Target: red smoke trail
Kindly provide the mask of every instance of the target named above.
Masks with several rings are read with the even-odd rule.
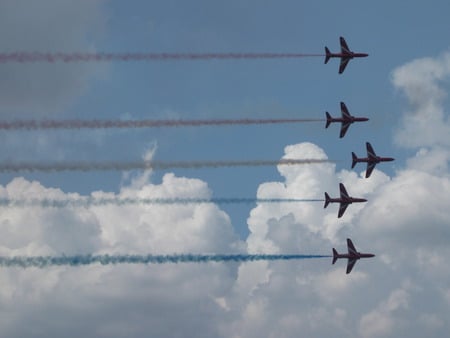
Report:
[[[294,123],[317,122],[324,121],[324,119],[220,119],[198,120],[188,120],[178,119],[176,120],[24,120],[0,121],[0,130],[32,130],[55,129],[98,129],[121,128],[145,128],[168,127],[201,126],[215,126],[240,125],[284,124]]]
[[[212,60],[216,59],[220,60],[227,59],[233,60],[244,59],[271,59],[292,58],[315,57],[323,57],[324,54],[281,53],[70,53],[58,52],[54,53],[34,52],[14,52],[10,53],[0,53],[0,63],[15,62],[23,63],[32,62],[44,62],[48,63],[61,62],[67,63],[72,62],[101,62],[110,61],[131,62],[154,61],[187,60]]]
[[[266,166],[289,165],[311,164],[320,163],[331,163],[335,161],[324,159],[283,159],[278,161],[270,160],[257,160],[235,161],[197,161],[175,162],[154,161],[146,162],[139,161],[125,162],[77,162],[55,163],[6,163],[0,164],[0,172],[45,172],[86,171],[120,171],[135,170],[139,169],[144,170],[153,169],[151,170],[180,169],[219,168],[220,167],[243,167]]]

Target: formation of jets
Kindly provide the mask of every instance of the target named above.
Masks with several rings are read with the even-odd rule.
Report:
[[[350,50],[344,38],[340,36],[340,41],[341,53],[331,53],[329,49],[325,46],[325,65],[332,58],[340,58],[339,74],[342,74],[346,68],[350,60],[357,58],[367,57],[368,53],[356,53]],[[365,117],[355,117],[350,114],[344,102],[340,102],[341,113],[341,117],[334,118],[326,111],[326,123],[325,128],[329,128],[330,124],[336,122],[341,124],[339,137],[343,138],[346,134],[351,124],[355,122],[364,122],[370,120]],[[352,169],[360,162],[368,163],[364,177],[369,178],[377,163],[384,162],[393,161],[394,159],[390,157],[383,157],[377,156],[370,143],[366,142],[367,157],[358,158],[356,154],[352,151]],[[325,191],[325,198],[324,209],[331,203],[339,203],[338,218],[341,218],[350,204],[355,203],[368,202],[363,198],[356,198],[349,195],[343,183],[339,183],[340,193],[340,197],[336,198],[331,198]],[[348,253],[344,254],[339,254],[335,248],[332,249],[333,255],[332,265],[339,259],[344,258],[348,259],[346,273],[349,274],[352,270],[357,260],[364,258],[370,258],[376,255],[369,253],[361,253],[356,250],[350,238],[347,238],[347,243]]]

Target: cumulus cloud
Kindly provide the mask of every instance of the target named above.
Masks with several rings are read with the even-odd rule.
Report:
[[[441,177],[417,170],[403,170],[387,184],[381,187],[378,193],[373,196],[370,202],[370,208],[365,209],[362,213],[363,222],[362,226],[368,234],[388,237],[387,241],[393,241],[402,243],[402,247],[440,245],[446,245],[450,237],[450,228],[446,222],[450,217],[450,212],[447,207],[450,189],[450,180],[446,177]],[[380,219],[386,220],[381,223]]]
[[[403,289],[396,289],[389,295],[388,299],[382,302],[372,311],[361,318],[359,332],[361,337],[378,337],[389,336],[391,335],[395,325],[398,325],[395,315],[399,311],[407,309],[409,305],[409,295],[407,291]]]
[[[410,147],[419,147],[439,145],[447,146],[450,145],[450,122],[448,116],[443,106],[444,100],[447,96],[445,85],[445,81],[450,75],[450,53],[445,53],[437,58],[433,58],[429,57],[412,61],[394,70],[392,74],[392,81],[395,87],[405,95],[410,106],[410,110],[404,114],[402,124],[400,129],[396,135],[396,140],[399,145]]]
[[[74,328],[73,318],[85,321],[86,330],[91,329],[101,336],[140,335],[147,329],[154,334],[171,335],[177,332],[204,332],[206,336],[284,336],[290,336],[300,329],[309,334],[330,334],[336,330],[347,333],[346,322],[352,320],[352,315],[341,305],[354,289],[370,283],[362,268],[348,279],[341,264],[331,268],[330,259],[289,262],[229,264],[100,267],[33,269],[21,271],[9,268],[0,275],[8,286],[0,301],[13,307],[21,321],[32,314],[22,303],[33,297],[33,304],[56,316],[59,327],[42,323],[48,315],[35,316],[36,324],[45,332],[59,333],[58,328]],[[90,252],[99,253],[169,253],[180,252],[221,253],[244,252],[246,247],[235,236],[228,216],[214,204],[167,206],[102,206],[72,209],[10,208],[0,216],[0,221],[6,236],[0,243],[2,255],[23,254],[28,255]],[[252,211],[248,221],[251,232],[246,244],[249,253],[329,253],[332,241],[341,244],[348,232],[342,225],[337,232],[336,208],[323,209],[322,202],[307,202],[299,204],[260,204]],[[335,173],[334,164],[324,163],[302,166],[278,167],[284,181],[264,183],[259,189],[257,197],[262,198],[270,196],[308,198],[321,198],[325,190],[332,191],[340,180],[350,185],[364,179],[356,174],[347,172]],[[193,197],[208,198],[212,194],[205,182],[166,174],[160,184],[149,183],[150,173],[145,173],[122,185],[119,194],[97,191],[92,193],[92,197]],[[49,189],[39,183],[17,178],[0,190],[0,196],[12,198],[64,198],[68,195],[58,189]],[[311,142],[287,147],[284,156],[291,158],[326,158],[325,152]],[[3,330],[10,336],[19,336],[29,333],[23,328],[19,328],[10,321]],[[374,190],[373,183],[354,190],[355,194],[368,195]],[[361,208],[351,208],[346,224],[359,215]],[[33,282],[33,295],[20,293],[28,289]],[[62,307],[72,315],[65,316],[56,310]],[[19,294],[16,303],[11,303],[10,294]],[[118,309],[125,309],[128,314],[121,318]],[[152,318],[142,323],[142,312]],[[324,320],[331,322],[329,326],[317,325]],[[70,198],[80,198],[79,194],[70,194]],[[207,322],[200,321],[204,317],[210,318]],[[51,293],[53,301],[46,300]],[[188,310],[191,316],[183,315]]]
[[[206,336],[254,337],[267,336],[288,337],[301,332],[307,336],[354,335],[373,337],[387,336],[400,332],[423,332],[431,327],[437,334],[446,329],[446,324],[435,314],[448,308],[448,288],[443,281],[448,280],[449,272],[440,268],[442,251],[433,236],[417,245],[422,236],[407,235],[411,229],[423,230],[421,222],[427,220],[430,232],[434,233],[447,217],[445,212],[449,194],[442,178],[414,169],[403,170],[391,179],[376,168],[370,180],[365,180],[364,175],[344,170],[336,172],[334,164],[323,163],[303,166],[280,166],[281,181],[267,182],[258,187],[257,197],[322,198],[324,190],[337,193],[338,182],[344,182],[352,195],[369,198],[369,202],[359,206],[351,205],[345,218],[338,221],[336,208],[323,209],[322,202],[307,202],[296,204],[260,204],[251,211],[248,221],[250,233],[246,245],[249,253],[297,253],[328,254],[332,246],[345,251],[345,237],[353,237],[358,249],[383,253],[388,257],[358,262],[352,274],[345,275],[345,261],[331,266],[331,258],[313,260],[235,264],[187,264],[156,266],[134,266],[34,269],[19,271],[12,269],[3,271],[0,278],[6,285],[0,296],[1,303],[13,307],[21,320],[33,316],[23,302],[33,300],[33,304],[56,316],[61,326],[55,327],[44,324],[46,316],[38,316],[34,324],[46,332],[59,333],[58,327],[75,328],[73,318],[86,322],[86,331],[74,330],[77,334],[108,336],[138,336],[149,332],[163,336],[201,331]],[[12,208],[2,214],[1,223],[9,237],[0,242],[2,254],[22,254],[59,253],[62,248],[68,253],[86,250],[109,253],[243,252],[245,247],[235,236],[228,216],[215,205],[155,206],[105,206],[79,209],[57,210],[33,208],[27,211]],[[149,183],[149,172],[135,177],[116,194],[98,191],[91,194],[95,197],[211,197],[211,192],[204,181],[166,174],[160,184]],[[67,197],[62,191],[17,178],[0,190],[0,196],[13,198],[46,196],[50,198]],[[286,147],[284,158],[326,158],[325,152],[314,144],[304,143]],[[20,336],[30,332],[5,323],[5,332],[12,336]],[[422,296],[440,305],[436,308],[430,305],[424,309],[413,306]],[[426,211],[422,221],[420,210],[411,211],[411,203],[421,203]],[[33,225],[24,232],[25,221],[34,217]],[[414,278],[414,288],[405,281],[405,275]],[[61,307],[70,312],[70,317],[57,312]],[[400,241],[406,235],[417,242]],[[399,201],[397,207],[392,208],[388,201]],[[69,233],[74,227],[80,232],[79,236]],[[430,198],[427,189],[432,189],[436,195]],[[435,292],[424,295],[431,285]],[[414,325],[408,324],[412,317],[417,319]],[[64,231],[56,231],[59,224]]]
[[[0,302],[10,315],[3,316],[1,334],[9,337],[62,335],[67,336],[125,336],[138,337],[152,333],[159,336],[183,335],[212,337],[218,335],[217,317],[226,312],[224,298],[233,282],[237,265],[209,264],[151,265],[147,266],[91,266],[79,268],[17,269],[12,268],[0,271],[0,279],[4,284],[0,293]],[[189,253],[242,253],[243,248],[232,228],[229,217],[214,204],[197,205],[160,205],[106,206],[87,208],[2,208],[0,223],[2,230],[0,249],[2,255],[23,255],[95,253],[152,253],[156,254]],[[182,178],[167,173],[160,184],[145,183],[138,176],[133,185],[123,186],[118,195],[100,191],[92,193],[92,197],[174,197],[187,196],[210,197],[211,193],[205,182],[195,179]],[[0,189],[0,196],[11,198],[80,198],[78,194],[67,194],[58,189],[46,188],[39,183],[17,178]],[[34,308],[41,308],[37,314]],[[28,325],[19,324],[26,321]]]
[[[240,337],[260,337],[261,335],[271,337],[290,337],[300,332],[306,336],[325,336],[333,334],[344,335],[349,332],[347,325],[353,321],[355,316],[346,306],[347,297],[351,297],[355,289],[370,285],[370,280],[365,272],[358,271],[358,265],[353,274],[346,277],[344,263],[331,266],[331,258],[283,263],[279,262],[254,264],[243,264],[239,267],[237,282],[227,302],[231,309],[241,309],[242,315],[237,317],[227,332],[227,336]],[[337,219],[337,208],[331,207],[323,210],[323,202],[305,202],[296,204],[259,205],[251,211],[248,221],[250,233],[247,242],[249,252],[294,252],[322,254],[329,254],[334,243],[342,244],[343,239],[349,235],[348,229],[352,220],[357,218],[363,207],[350,206],[343,226]],[[364,179],[356,174],[345,171],[337,173],[333,163],[322,163],[317,165],[291,166],[280,166],[278,169],[282,177],[281,182],[268,182],[261,185],[258,190],[257,197],[275,196],[297,198],[322,199],[325,191],[338,193],[338,182],[348,183],[349,191],[355,195],[367,196],[375,189],[374,184],[367,184],[352,190]],[[301,158],[327,159],[326,155],[322,148],[310,143],[303,143],[295,145],[287,146],[283,158]],[[385,177],[381,174],[375,182],[385,181]]]

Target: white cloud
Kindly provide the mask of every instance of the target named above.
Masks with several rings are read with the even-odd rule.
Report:
[[[240,266],[236,285],[227,302],[231,309],[245,309],[250,304],[254,306],[261,305],[258,320],[249,320],[243,315],[236,318],[227,335],[238,337],[258,337],[262,335],[272,337],[289,337],[301,332],[306,336],[325,336],[333,334],[343,336],[351,332],[355,321],[355,314],[348,306],[348,299],[353,299],[354,291],[370,284],[369,276],[358,269],[363,269],[362,262],[349,277],[345,273],[345,262],[331,266],[331,258],[311,260],[307,259],[296,262],[269,262],[258,264],[244,264]],[[259,205],[252,210],[248,221],[250,233],[247,241],[250,252],[298,252],[306,254],[329,254],[334,241],[342,246],[342,239],[348,236],[349,220],[343,226],[337,219],[337,208],[323,209],[323,202],[300,202],[296,204]],[[279,171],[283,178],[281,182],[268,182],[259,186],[257,198],[270,197],[322,199],[325,191],[338,193],[338,183],[341,181],[348,185],[349,191],[356,196],[364,196],[370,194],[377,186],[373,183],[358,185],[364,179],[353,173],[345,171],[336,173],[334,163],[293,166],[279,166]],[[308,158],[327,159],[325,152],[314,144],[308,143],[286,146],[284,158]],[[363,206],[357,207],[353,205],[348,208],[348,219],[357,218]],[[386,176],[380,175],[374,182],[386,182]]]
[[[1,269],[0,279],[4,284],[0,293],[1,308],[8,308],[8,314],[2,316],[1,335],[10,337],[35,336],[127,336],[136,337],[146,335],[151,332],[158,336],[188,335],[209,337],[218,335],[217,318],[226,312],[225,298],[233,284],[237,269],[236,264],[194,264],[134,266],[92,266],[76,268],[59,267],[43,269]],[[61,209],[32,207],[28,208],[4,207],[0,216],[0,226],[2,230],[0,249],[2,255],[24,255],[90,253],[204,253],[230,253],[242,251],[242,246],[234,232],[227,215],[214,204],[160,206],[159,205],[107,206]],[[211,194],[206,184],[199,180],[176,177],[172,174],[167,174],[160,184],[145,183],[140,186],[124,186],[116,197],[171,197],[190,196],[207,197]],[[1,196],[13,198],[64,198],[68,195],[58,189],[49,189],[36,182],[29,182],[22,178],[17,178],[0,190]],[[108,196],[113,194],[99,191],[92,194],[97,197]],[[77,198],[78,194],[72,194],[70,198]],[[29,325],[18,325],[25,322]],[[202,333],[198,335],[199,327]]]
[[[281,182],[268,182],[260,186],[256,197],[322,198],[324,191],[337,193],[337,182],[345,182],[351,195],[369,197],[369,202],[359,207],[349,206],[347,219],[337,220],[335,208],[323,209],[322,202],[300,202],[296,204],[260,204],[252,210],[248,222],[251,233],[246,243],[250,253],[264,252],[328,254],[333,246],[343,251],[346,237],[352,237],[358,249],[387,255],[388,259],[375,259],[358,262],[350,276],[345,274],[345,261],[332,266],[330,258],[281,262],[264,262],[240,264],[195,264],[67,268],[3,270],[0,279],[6,285],[0,295],[0,302],[13,308],[19,321],[30,317],[32,312],[23,304],[31,302],[58,318],[61,327],[74,328],[73,317],[86,322],[86,332],[73,329],[77,334],[93,332],[101,336],[137,336],[150,332],[163,336],[202,331],[207,336],[255,337],[266,336],[289,337],[300,332],[309,336],[344,336],[361,334],[369,337],[388,336],[402,330],[412,330],[407,318],[421,318],[414,324],[423,330],[434,325],[439,333],[447,327],[429,314],[436,313],[431,305],[423,309],[410,306],[419,297],[427,297],[444,310],[448,303],[436,293],[422,295],[431,287],[435,290],[446,290],[443,281],[449,274],[439,272],[441,247],[433,251],[425,250],[435,244],[436,238],[407,234],[412,228],[422,232],[425,219],[432,235],[439,227],[446,233],[446,207],[449,202],[447,179],[415,169],[401,171],[392,179],[376,170],[370,180],[347,170],[336,172],[333,164],[320,164],[283,167]],[[144,206],[105,206],[71,210],[9,209],[0,215],[1,223],[7,237],[0,241],[2,254],[20,253],[29,254],[90,251],[114,253],[235,252],[243,251],[243,245],[235,236],[228,216],[215,205],[180,205],[174,206],[148,205]],[[166,174],[159,185],[146,182],[149,177],[146,173],[121,187],[118,197],[211,197],[211,192],[205,182]],[[48,189],[37,183],[18,178],[0,190],[0,196],[19,197],[65,197],[65,193],[57,189]],[[323,150],[309,143],[286,147],[286,157],[325,158]],[[21,336],[30,332],[5,322],[5,331],[10,336]],[[405,275],[419,275],[417,291],[406,284],[399,290]],[[42,315],[33,323],[46,332],[59,333],[58,328],[44,324],[46,316]],[[419,209],[410,210],[411,202],[424,206],[424,216]],[[95,197],[110,197],[115,195],[97,190]],[[61,307],[70,312],[69,318],[58,311]],[[32,223],[24,233],[24,222],[30,219]],[[401,239],[410,236],[419,246]],[[398,206],[387,203],[398,200]],[[70,235],[72,229],[78,229],[77,233]],[[58,225],[67,230],[58,231]]]
[[[338,299],[342,299],[345,294],[350,299],[352,296],[352,283],[356,286],[367,282],[368,275],[355,269],[349,276],[343,273],[347,262],[345,260],[328,272],[317,277],[313,283],[311,283],[315,291],[321,298],[323,302],[329,303],[333,303]]]
[[[435,146],[431,148],[420,148],[417,152],[415,156],[409,159],[408,158],[407,167],[415,170],[432,174],[435,176],[448,176],[449,170],[448,164],[450,159],[450,152],[446,147]]]
[[[405,94],[412,109],[404,115],[402,125],[396,136],[396,141],[401,145],[411,147],[420,147],[438,145],[448,146],[450,143],[450,124],[448,116],[443,107],[443,102],[447,95],[445,89],[442,85],[444,81],[450,76],[450,53],[446,53],[437,58],[428,58],[418,59],[404,65],[394,70],[392,77],[392,82],[396,88]]]
[[[447,243],[450,236],[450,229],[446,221],[450,216],[450,212],[447,207],[449,201],[450,181],[447,177],[439,177],[419,170],[402,170],[389,183],[384,185],[372,196],[367,209],[363,210],[361,216],[364,220],[361,225],[368,234],[387,236],[386,241],[402,242],[403,245],[416,246]]]
[[[407,291],[403,289],[397,289],[390,294],[387,300],[380,303],[376,309],[361,317],[359,332],[361,337],[376,337],[391,336],[394,329],[398,323],[395,314],[408,308],[409,304],[409,295]]]

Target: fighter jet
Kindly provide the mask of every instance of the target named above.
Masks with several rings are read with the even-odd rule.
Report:
[[[332,264],[335,264],[336,260],[340,258],[347,258],[348,260],[346,273],[349,274],[352,270],[352,269],[358,259],[363,258],[370,258],[375,256],[374,254],[368,253],[361,253],[357,251],[356,250],[351,240],[352,239],[347,238],[347,240],[348,254],[339,254],[335,248],[331,249],[333,250],[333,259]]]
[[[340,198],[330,198],[330,197],[326,191],[325,194],[325,201],[324,208],[326,208],[327,207],[329,203],[340,203],[339,211],[338,214],[338,218],[342,217],[348,205],[352,203],[367,202],[367,200],[362,198],[358,198],[350,197],[347,192],[343,184],[341,182],[339,186],[340,188]]]
[[[340,39],[341,53],[331,53],[329,49],[325,46],[325,65],[329,60],[331,58],[341,58],[339,70],[339,74],[343,73],[348,63],[351,59],[356,58],[366,57],[369,55],[366,53],[357,53],[353,52],[349,49],[347,44],[344,38],[340,36]]]
[[[326,114],[326,128],[328,128],[331,123],[334,122],[341,122],[340,138],[344,137],[350,125],[351,124],[355,122],[361,122],[368,121],[369,119],[365,117],[355,117],[350,114],[344,102],[340,102],[341,111],[342,117],[340,118],[333,118],[327,111]]]
[[[358,158],[354,152],[352,152],[352,170],[358,162],[367,162],[367,166],[365,178],[369,178],[373,170],[378,163],[383,162],[393,161],[394,159],[395,158],[377,156],[369,142],[366,142],[367,156],[366,158]]]

